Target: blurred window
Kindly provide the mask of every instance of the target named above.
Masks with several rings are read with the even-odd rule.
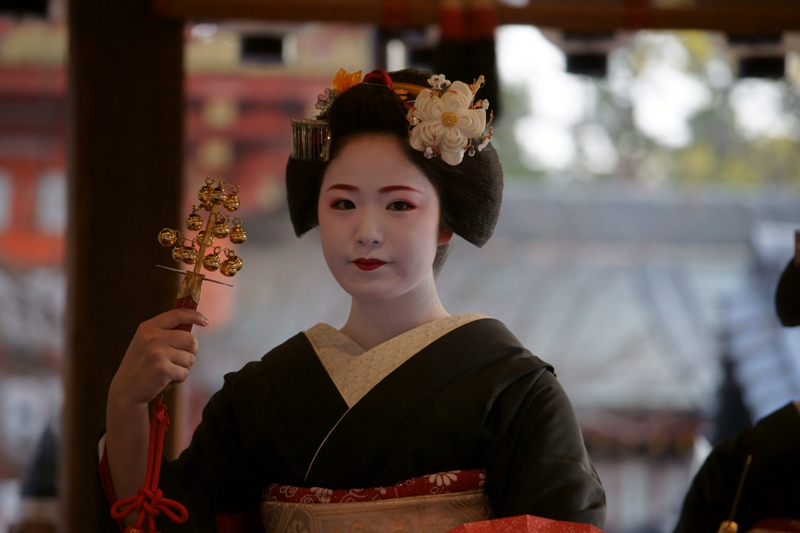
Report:
[[[43,232],[53,234],[61,234],[65,232],[67,213],[66,190],[66,180],[63,171],[48,171],[41,176],[36,193],[36,219],[39,229]]]

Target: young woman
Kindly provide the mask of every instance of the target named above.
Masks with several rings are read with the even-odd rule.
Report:
[[[215,513],[239,513],[259,506],[266,487],[263,514],[271,532],[356,532],[361,527],[389,533],[418,530],[443,531],[468,520],[526,514],[604,526],[605,494],[585,449],[575,414],[550,365],[529,353],[501,322],[479,314],[450,316],[440,302],[434,281],[454,232],[479,247],[489,240],[498,216],[502,191],[502,170],[485,133],[487,103],[473,99],[479,84],[470,85],[415,71],[388,74],[378,70],[353,87],[339,86],[333,102],[321,100],[325,122],[320,151],[309,158],[307,142],[319,141],[320,130],[295,134],[296,155],[288,161],[286,178],[290,213],[298,237],[318,225],[325,259],[336,280],[352,297],[350,312],[341,330],[321,323],[299,334],[225,379],[224,387],[211,398],[190,444],[177,461],[163,466],[162,483],[165,495],[188,505],[191,522],[181,527],[213,530]],[[171,329],[182,323],[207,324],[200,312],[172,310],[140,325],[109,391],[105,452],[117,497],[134,494],[144,478],[148,429],[147,403],[168,384],[185,380],[198,349],[194,335]],[[315,513],[338,492],[389,486],[412,479],[394,488],[429,485],[422,500],[387,513],[368,506],[362,515],[341,518],[354,507],[337,508],[324,519]],[[461,495],[448,493],[460,480],[471,475],[478,481]],[[410,528],[415,516],[438,517]],[[387,489],[376,489],[375,498],[384,498]],[[308,497],[291,499],[299,490]]]

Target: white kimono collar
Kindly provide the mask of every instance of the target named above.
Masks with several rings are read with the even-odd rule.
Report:
[[[424,324],[406,332],[366,351],[351,338],[326,323],[319,323],[305,332],[318,357],[348,406],[352,407],[378,383],[415,354],[442,336],[459,327],[472,321],[490,317],[477,313],[450,316]]]

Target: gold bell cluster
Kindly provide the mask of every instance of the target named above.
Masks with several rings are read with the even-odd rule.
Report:
[[[192,205],[190,214],[186,217],[185,224],[188,230],[197,232],[194,238],[185,237],[180,231],[168,228],[162,229],[158,236],[159,241],[163,246],[172,247],[172,257],[177,261],[190,265],[195,265],[195,272],[199,272],[200,264],[206,270],[213,272],[218,271],[228,278],[234,276],[243,266],[242,259],[231,249],[214,243],[226,239],[233,244],[245,243],[247,237],[240,218],[230,216],[240,208],[239,187],[208,177],[198,192],[199,205]],[[205,221],[199,211],[204,211],[209,214]]]

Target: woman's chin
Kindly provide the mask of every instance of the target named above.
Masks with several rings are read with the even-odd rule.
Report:
[[[353,299],[365,303],[372,303],[387,302],[400,299],[407,296],[413,297],[413,293],[424,292],[432,282],[432,272],[429,277],[424,271],[415,276],[409,276],[404,272],[402,274],[387,268],[391,265],[385,265],[373,271],[358,271],[352,270],[344,273],[340,276],[335,276],[337,281],[344,291],[348,293]]]
[[[381,286],[377,283],[365,284],[367,285],[356,286],[350,285],[346,287],[341,287],[355,300],[365,303],[373,303],[390,301],[401,295],[403,291],[399,291],[392,287]]]
[[[406,293],[409,289],[396,281],[398,280],[386,279],[358,279],[354,279],[340,280],[340,286],[355,300],[365,303],[374,303],[391,301]]]

